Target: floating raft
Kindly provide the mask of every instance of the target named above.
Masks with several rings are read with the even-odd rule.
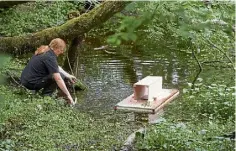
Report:
[[[174,99],[179,95],[179,91],[176,89],[161,89],[163,90],[159,90],[155,99],[156,100],[150,101],[150,102],[144,99],[136,100],[134,98],[134,94],[133,94],[126,98],[122,101],[117,104],[114,108],[116,110],[130,111],[143,113],[147,113],[154,114],[156,113],[163,108],[166,104],[170,102]]]
[[[162,86],[162,77],[158,76],[148,76],[134,84],[133,87],[134,93],[117,104],[114,108],[116,110],[122,110],[135,112],[151,114],[155,114],[159,111],[168,103],[174,99],[179,95],[179,91],[176,89],[163,89]]]

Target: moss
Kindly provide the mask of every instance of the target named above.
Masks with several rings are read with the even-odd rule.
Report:
[[[75,90],[87,90],[88,88],[85,84],[80,81],[82,80],[77,80],[75,84],[74,85]]]
[[[73,39],[79,35],[86,33],[94,27],[104,22],[110,18],[113,15],[124,8],[126,4],[129,4],[127,2],[117,1],[107,1],[102,4],[100,9],[100,7],[99,7],[88,13],[81,15],[81,16],[68,21],[64,24],[60,26],[50,28],[37,32],[33,34],[19,36],[11,37],[4,37],[0,38],[0,52],[7,52],[13,54],[25,53],[26,52],[33,51],[39,46],[43,44],[47,44],[54,38],[59,37],[63,39],[69,40]]]

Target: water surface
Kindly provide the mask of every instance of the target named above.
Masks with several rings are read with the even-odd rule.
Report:
[[[76,69],[77,77],[83,81],[88,87],[88,91],[82,92],[78,92],[77,95],[83,101],[79,103],[79,109],[99,113],[102,111],[109,112],[113,110],[114,105],[133,93],[133,84],[147,76],[151,75],[154,76],[163,76],[163,88],[167,88],[169,89],[174,88],[181,89],[188,81],[191,74],[189,67],[190,62],[186,58],[186,54],[179,53],[179,50],[163,46],[154,42],[150,45],[136,44],[132,44],[123,46],[108,48],[107,51],[114,53],[108,53],[103,50],[94,50],[95,47],[103,46],[99,43],[99,39],[94,38],[92,39],[86,39],[84,45],[79,51],[78,65],[76,65]]]

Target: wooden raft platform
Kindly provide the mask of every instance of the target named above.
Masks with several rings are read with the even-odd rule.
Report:
[[[156,94],[156,96],[154,100],[152,101],[147,101],[147,99],[137,99],[136,101],[134,94],[133,94],[126,98],[122,101],[115,105],[114,109],[117,110],[121,110],[129,112],[131,111],[134,112],[152,114],[154,114],[161,110],[166,104],[170,102],[174,99],[179,95],[179,90],[175,89],[159,89]]]

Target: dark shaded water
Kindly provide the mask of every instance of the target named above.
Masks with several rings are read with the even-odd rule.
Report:
[[[161,46],[155,42],[151,45],[129,45],[106,49],[110,52],[115,52],[115,54],[108,53],[103,50],[94,50],[94,48],[103,45],[97,41],[100,39],[86,39],[84,46],[80,51],[78,65],[76,65],[76,76],[80,79],[90,88],[85,92],[80,92],[76,95],[83,102],[79,102],[79,109],[85,110],[89,110],[93,112],[100,111],[106,111],[113,110],[113,106],[128,96],[133,93],[132,87],[134,83],[149,75],[158,76],[163,76],[163,88],[174,88],[181,89],[188,81],[191,76],[188,60],[186,58],[185,54],[177,53],[180,51]]]

